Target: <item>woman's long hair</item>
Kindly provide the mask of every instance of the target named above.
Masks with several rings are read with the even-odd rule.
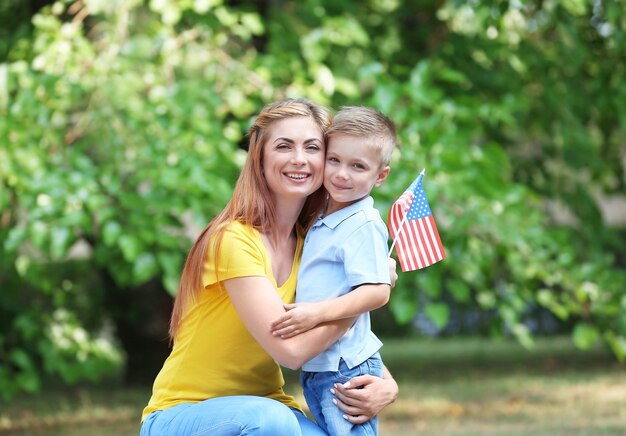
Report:
[[[253,227],[260,232],[272,235],[277,233],[274,228],[277,222],[275,206],[262,170],[263,149],[266,141],[267,132],[272,123],[286,118],[302,116],[311,117],[321,129],[325,140],[327,131],[331,122],[331,116],[328,109],[304,99],[286,99],[265,106],[256,118],[248,133],[249,145],[247,160],[236,183],[232,197],[226,206],[203,230],[188,253],[181,277],[177,296],[175,300],[169,327],[170,342],[173,342],[188,304],[196,299],[203,287],[202,274],[207,251],[211,243],[215,260],[227,225],[236,220]],[[307,230],[320,213],[324,202],[324,192],[321,186],[317,191],[308,197],[300,214],[297,225],[303,230]]]

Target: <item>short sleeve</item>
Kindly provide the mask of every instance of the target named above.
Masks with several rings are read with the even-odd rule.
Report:
[[[266,276],[266,264],[265,253],[262,241],[256,230],[238,222],[232,222],[227,226],[217,254],[217,264],[211,243],[204,262],[203,283],[205,287],[220,281],[239,277],[256,276]]]
[[[385,225],[379,220],[368,220],[352,232],[343,245],[342,254],[345,272],[349,286],[354,287],[367,283],[383,283],[390,284],[389,267],[387,252],[388,248],[387,246],[388,234]]]

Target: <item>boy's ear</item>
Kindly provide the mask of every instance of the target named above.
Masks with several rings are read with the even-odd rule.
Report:
[[[375,185],[377,187],[378,187],[385,181],[388,176],[390,172],[390,168],[389,166],[385,166],[379,173],[376,180]]]

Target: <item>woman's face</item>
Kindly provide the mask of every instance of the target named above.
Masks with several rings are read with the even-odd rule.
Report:
[[[303,200],[318,189],[321,185],[323,180],[325,153],[325,146],[322,131],[311,117],[290,117],[275,122],[269,127],[267,138],[263,152],[263,171],[270,190],[277,198],[283,198],[289,200],[298,199]]]

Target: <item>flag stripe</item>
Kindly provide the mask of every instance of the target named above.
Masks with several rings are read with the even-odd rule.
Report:
[[[411,232],[411,242],[412,246],[416,246],[419,251],[417,252],[418,268],[423,268],[428,264],[428,260],[424,248],[422,231],[419,225],[420,219],[415,221],[411,221],[410,223],[413,228],[413,232]]]
[[[434,217],[432,215],[428,218],[430,219],[433,237],[433,246],[436,248],[438,255],[437,261],[441,260],[445,258],[445,252],[434,220]]]
[[[420,233],[421,237],[424,242],[423,244],[426,248],[428,252],[428,257],[427,262],[434,263],[433,257],[434,258],[432,251],[431,244],[429,237],[428,229],[426,228],[429,223],[424,219],[420,219],[416,221],[418,222],[420,227]]]
[[[431,250],[432,260],[432,264],[442,259],[440,248],[440,241],[438,244],[436,235],[436,227],[432,215],[424,219],[427,226],[428,232],[427,236],[429,243],[429,247]]]
[[[438,248],[435,243],[433,236],[433,232],[432,223],[429,218],[424,218],[424,222],[427,223],[427,228],[428,232],[426,236],[431,253],[432,264],[441,259],[438,252]]]

